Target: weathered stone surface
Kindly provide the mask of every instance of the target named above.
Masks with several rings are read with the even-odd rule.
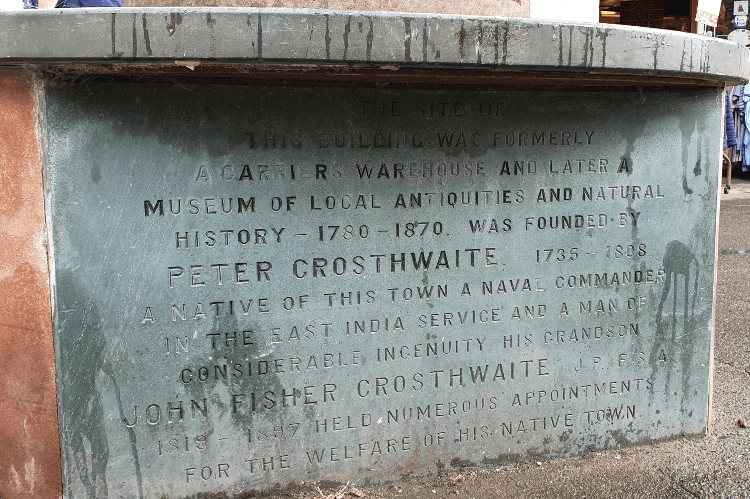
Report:
[[[0,216],[0,307],[5,313],[0,325],[0,408],[0,496],[9,499],[59,496],[61,492],[61,470],[55,378],[55,368],[52,331],[41,162],[37,140],[37,110],[29,78],[0,72]]]
[[[26,76],[0,80],[4,107],[0,114],[4,237],[0,270],[2,303],[19,318],[0,330],[4,396],[24,406],[7,408],[0,448],[0,495],[7,498],[59,495],[59,464],[42,195],[34,103],[27,81],[34,69],[48,70],[40,116],[50,120],[44,159],[49,161],[57,373],[66,497],[183,497],[202,492],[231,493],[299,479],[387,480],[416,471],[544,454],[555,456],[703,431],[707,423],[722,84],[747,80],[748,52],[728,42],[675,33],[497,18],[339,11],[165,8],[0,13],[0,62]],[[402,84],[438,69],[443,83],[518,84],[518,74],[579,76],[585,84],[680,84],[683,88],[495,91],[326,87],[197,84],[184,80],[110,83],[57,78],[66,72],[164,74],[166,65],[194,75],[265,72],[295,68],[300,78],[325,79],[340,70],[382,82],[384,73],[403,73]]]
[[[74,10],[0,13],[0,63],[102,62],[161,63],[165,61],[194,61],[210,63],[291,63],[301,66],[387,66],[393,69],[421,67],[435,69],[457,68],[658,75],[699,78],[735,84],[747,80],[750,69],[747,50],[731,42],[675,32],[609,25],[571,25],[549,21],[491,17],[349,11],[318,11],[314,10],[231,8],[201,9],[190,8],[126,9]],[[499,84],[503,74],[497,74]]]
[[[315,9],[404,12],[413,13],[424,13],[491,16],[518,17],[524,18],[529,17],[529,0],[472,0],[464,2],[457,2],[446,0],[434,0],[427,4],[421,1],[405,0],[369,0],[356,2],[351,0],[337,1],[322,0],[310,1],[293,0],[289,1],[268,0],[126,0],[126,7],[237,7]]]
[[[488,463],[537,455],[564,455],[705,431],[708,415],[721,105],[721,89],[634,92],[530,91],[501,92],[110,83],[59,84],[48,93],[50,187],[56,277],[55,308],[65,480],[71,498],[85,494],[85,477],[99,496],[185,497],[201,492],[235,492],[298,480],[337,479],[367,483],[463,463]],[[75,460],[78,441],[91,442],[87,461]]]

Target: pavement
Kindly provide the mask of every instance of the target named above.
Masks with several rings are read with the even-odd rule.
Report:
[[[750,200],[750,177],[747,178],[739,177],[738,177],[736,172],[730,182],[730,189],[728,193],[722,193],[721,197],[722,203],[726,201],[733,201],[739,199],[743,199]],[[726,177],[722,177],[722,187],[727,186],[727,181]]]
[[[533,461],[496,467],[469,468],[439,476],[410,478],[393,484],[352,490],[341,484],[307,484],[295,489],[277,490],[262,496],[304,499],[329,499],[359,497],[379,499],[534,498],[744,498],[750,497],[750,428],[743,428],[739,420],[750,419],[750,179],[732,178],[730,192],[724,195],[722,182],[716,311],[715,360],[712,423],[706,435],[660,442],[653,444],[600,452],[590,452],[574,458]]]

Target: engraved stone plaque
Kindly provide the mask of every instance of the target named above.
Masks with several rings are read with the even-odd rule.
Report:
[[[371,483],[456,465],[577,454],[588,448],[618,447],[704,430],[708,419],[721,106],[721,90],[459,90],[90,82],[60,84],[47,94],[49,193],[53,239],[57,367],[65,488],[68,497],[187,497],[202,492],[236,492],[302,480],[327,479]]]

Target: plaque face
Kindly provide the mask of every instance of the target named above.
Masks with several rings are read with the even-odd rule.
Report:
[[[202,492],[235,492],[301,480],[332,479],[371,483],[460,464],[567,455],[702,431],[707,426],[722,100],[720,90],[488,91],[88,82],[51,88],[46,99],[55,285],[54,303],[60,414],[66,497],[186,497]]]

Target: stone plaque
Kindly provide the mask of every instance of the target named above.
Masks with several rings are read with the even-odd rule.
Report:
[[[616,447],[705,430],[708,417],[721,107],[721,90],[558,90],[490,91],[89,82],[59,84],[47,94],[49,192],[53,238],[57,372],[66,497],[186,497],[202,492],[235,492],[301,480],[334,479],[367,484],[456,465],[577,454],[586,449]]]

